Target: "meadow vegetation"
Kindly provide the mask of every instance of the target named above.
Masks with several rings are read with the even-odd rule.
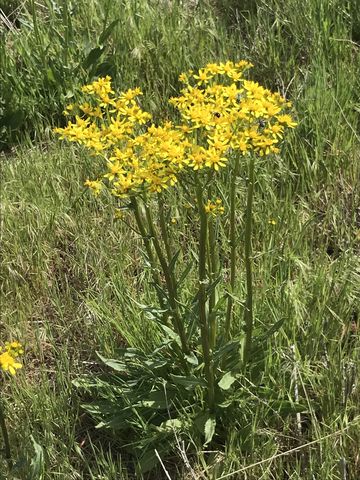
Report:
[[[165,0],[69,1],[36,0],[0,2],[0,98],[2,286],[0,340],[19,340],[24,346],[23,367],[14,378],[1,377],[1,392],[16,469],[9,478],[6,462],[0,464],[0,478],[49,479],[122,479],[193,478],[357,480],[360,474],[359,310],[360,306],[360,80],[360,11],[357,0],[177,1]],[[99,357],[116,360],[129,347],[149,356],[157,349],[163,337],[153,307],[159,300],[140,236],[115,213],[119,201],[111,195],[93,196],[83,184],[97,175],[99,164],[85,149],[58,141],[52,128],[66,126],[65,106],[80,101],[81,86],[109,74],[117,91],[138,87],[143,91],[142,106],[160,123],[174,118],[174,110],[167,100],[180,92],[179,74],[209,63],[245,60],[252,62],[251,78],[290,101],[298,126],[287,133],[279,154],[255,160],[252,248],[254,304],[254,371],[240,373],[231,388],[240,393],[236,413],[217,425],[211,442],[206,446],[202,424],[198,431],[169,424],[166,432],[147,429],[142,419],[124,432],[95,428],[96,423],[82,404],[91,405],[95,397],[81,383],[85,377],[107,382],[110,370]],[[233,297],[236,308],[230,334],[235,340],[241,334],[246,297],[244,234],[248,171],[243,167],[236,179],[237,274]],[[180,242],[185,257],[195,260],[198,217],[185,209],[186,194],[170,187],[164,196],[169,233]],[[219,235],[223,280],[229,281],[230,253],[227,234],[230,204],[223,200],[225,229]],[[190,403],[178,415],[184,427],[194,419],[195,405]],[[220,171],[216,189],[221,197],[230,181],[226,170]],[[189,285],[196,274],[189,270]],[[199,402],[206,398],[196,389]],[[125,218],[134,227],[131,216]]]

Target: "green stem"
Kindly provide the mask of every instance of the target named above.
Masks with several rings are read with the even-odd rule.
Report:
[[[5,416],[3,406],[2,400],[0,398],[0,428],[2,433],[4,444],[4,449],[5,459],[8,465],[9,470],[11,470],[13,465],[11,455],[11,451],[9,438],[5,420]]]
[[[176,283],[173,274],[169,269],[169,265],[163,252],[158,237],[154,224],[151,212],[149,207],[144,201],[147,222],[152,241],[164,275],[167,287],[174,329],[179,335],[183,351],[187,355],[190,353],[185,330],[178,308]]]
[[[251,241],[252,235],[252,210],[254,186],[254,171],[255,159],[254,155],[251,155],[249,164],[246,213],[245,236],[245,255],[246,277],[246,299],[244,315],[244,324],[245,335],[243,359],[245,365],[249,358],[251,351],[253,324],[253,291],[252,268],[252,245]]]
[[[210,218],[209,223],[209,258],[210,274],[211,282],[214,283],[219,272],[219,261],[217,244],[216,227],[214,219]],[[216,315],[212,312],[218,300],[218,290],[217,286],[214,286],[210,296],[209,302],[210,334],[210,343],[212,350],[216,344],[217,329],[216,320]]]
[[[151,272],[153,280],[156,285],[161,286],[161,280],[157,270],[157,263],[155,259],[151,245],[150,238],[145,226],[143,217],[141,213],[137,199],[135,197],[131,197],[131,203],[134,213],[136,222],[146,250],[148,258],[151,268]],[[156,289],[157,294],[160,305],[163,310],[165,307],[164,301],[158,290]]]
[[[159,215],[159,219],[162,238],[165,246],[167,257],[168,263],[170,263],[172,258],[172,254],[169,240],[166,222],[164,208],[164,202],[162,193],[159,193],[158,195]]]
[[[206,273],[206,251],[208,227],[208,219],[204,207],[201,184],[197,181],[196,193],[197,199],[198,209],[200,217],[199,255],[199,263],[198,267],[199,285],[198,303],[199,307],[199,318],[203,353],[205,370],[205,374],[207,382],[208,392],[208,403],[210,411],[214,410],[215,402],[215,394],[214,375],[212,363],[210,345],[210,335],[207,316],[206,305],[207,300],[206,295],[206,287],[208,279]]]
[[[234,306],[234,301],[233,296],[235,288],[236,272],[236,227],[235,223],[236,209],[236,180],[239,173],[240,162],[239,158],[236,158],[234,167],[232,173],[230,188],[230,229],[229,233],[230,251],[230,293],[233,295],[229,295],[228,299],[226,316],[224,340],[225,344],[229,340]]]

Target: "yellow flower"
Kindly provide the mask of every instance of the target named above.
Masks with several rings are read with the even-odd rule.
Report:
[[[206,152],[205,164],[207,167],[214,168],[214,170],[218,171],[220,167],[224,167],[227,161],[227,158],[221,156],[221,151],[217,150],[214,148],[209,148]]]
[[[117,208],[115,211],[114,215],[116,219],[122,219],[124,217],[124,213],[122,209]]]
[[[15,341],[13,342],[5,342],[5,347],[0,347],[0,369],[5,372],[9,372],[12,376],[16,374],[16,370],[22,368],[22,364],[15,359],[24,352],[22,346],[19,342]]]
[[[188,83],[188,75],[187,77],[186,73],[183,73],[179,75],[179,81],[183,83]]]
[[[298,125],[296,124],[298,123],[294,122],[291,116],[287,114],[283,114],[285,115],[278,115],[277,118],[278,122],[286,125],[291,128],[293,128]]]
[[[84,184],[84,185],[89,187],[93,192],[94,195],[97,196],[99,195],[103,187],[103,185],[100,181],[96,181],[86,180],[86,181]]]
[[[109,172],[104,175],[104,177],[109,179],[110,181],[114,179],[117,175],[125,173],[124,169],[123,168],[118,161],[116,161],[113,163],[109,162],[107,166],[109,171]]]
[[[217,198],[214,203],[210,200],[209,199],[205,205],[204,204],[204,209],[207,214],[210,214],[215,217],[218,215],[222,215],[224,212],[224,208],[222,205],[222,200],[219,198]]]
[[[16,361],[14,357],[8,352],[3,352],[5,353],[0,354],[0,366],[3,371],[8,371],[11,375],[15,375],[16,374],[16,370],[22,368],[22,364]]]
[[[180,95],[168,100],[178,111],[180,118],[179,125],[174,125],[168,121],[160,125],[146,125],[153,116],[141,108],[137,98],[142,92],[138,87],[115,94],[109,76],[100,78],[81,89],[89,100],[78,105],[71,105],[66,108],[66,113],[83,111],[81,116],[77,115],[66,127],[54,129],[61,138],[84,146],[92,154],[101,158],[105,167],[98,180],[87,180],[86,184],[97,196],[103,188],[109,188],[111,194],[121,198],[146,192],[159,192],[175,184],[179,175],[190,169],[197,171],[205,169],[219,170],[227,165],[229,155],[234,150],[245,155],[255,151],[260,157],[280,152],[278,146],[288,128],[293,128],[296,124],[286,112],[289,104],[280,94],[271,92],[257,83],[243,78],[243,73],[253,65],[243,60],[238,62],[210,63],[196,72],[190,70],[180,75],[179,79],[183,84]],[[216,211],[220,214],[223,207],[218,206]]]
[[[194,77],[197,81],[198,79],[197,85],[200,85],[208,83],[208,82],[212,77],[212,76],[209,71],[208,71],[205,69],[200,69],[198,75],[193,75],[193,79]]]

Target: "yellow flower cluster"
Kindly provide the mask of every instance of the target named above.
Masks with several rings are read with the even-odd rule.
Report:
[[[222,200],[219,198],[217,198],[214,203],[210,200],[208,200],[204,207],[206,213],[211,215],[215,217],[224,213],[224,208],[222,204]]]
[[[12,342],[5,342],[5,346],[3,347],[0,346],[0,369],[5,372],[9,372],[12,376],[16,374],[16,370],[22,368],[22,364],[17,361],[18,356],[22,354],[23,350],[21,344],[16,341]]]
[[[181,117],[179,126],[168,122],[158,126],[151,124],[151,115],[141,108],[139,97],[143,94],[139,88],[131,89],[116,95],[111,85],[111,77],[101,78],[81,89],[88,98],[86,102],[77,106],[71,105],[66,107],[65,113],[76,118],[65,127],[54,129],[63,138],[83,145],[95,155],[103,157],[107,169],[97,180],[87,180],[86,184],[97,196],[106,184],[115,196],[124,197],[145,191],[158,192],[175,183],[180,173],[185,169],[200,170],[206,168],[216,170],[225,167],[232,152],[237,150],[243,154],[254,152],[260,156],[276,153],[285,129],[296,125],[290,116],[282,111],[291,105],[277,93],[273,93],[254,82],[243,79],[243,73],[253,65],[245,61],[210,64],[196,72],[190,71],[179,76],[184,85],[180,95],[169,102],[179,110]]]
[[[190,71],[186,74],[180,75],[179,80],[186,85],[181,91],[182,95],[169,100],[179,110],[188,130],[195,133],[197,154],[190,164],[195,169],[206,167],[212,167],[216,170],[224,166],[231,151],[239,151],[243,154],[253,151],[262,156],[279,152],[278,145],[282,138],[286,127],[294,128],[296,124],[289,115],[282,114],[283,109],[292,106],[283,97],[264,88],[257,83],[243,78],[243,72],[253,65],[243,60],[237,63],[229,62],[208,65],[197,73]],[[208,147],[197,147],[199,143]]]

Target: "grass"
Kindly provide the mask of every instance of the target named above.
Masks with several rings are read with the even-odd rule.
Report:
[[[257,178],[254,209],[255,305],[256,326],[259,332],[283,318],[283,327],[269,343],[262,381],[294,401],[297,392],[307,407],[307,413],[284,420],[267,414],[271,408],[257,387],[242,385],[254,393],[252,411],[245,409],[241,424],[255,433],[249,446],[241,435],[232,435],[216,453],[191,452],[191,439],[184,438],[183,454],[166,464],[172,478],[218,478],[241,469],[229,478],[356,480],[359,474],[359,353],[360,244],[359,97],[359,18],[354,2],[310,0],[304,2],[275,0],[238,3],[234,2],[104,2],[56,2],[58,9],[51,9],[51,2],[27,2],[18,14],[19,28],[3,31],[1,71],[4,146],[16,145],[15,151],[2,156],[2,310],[1,337],[21,338],[26,344],[25,369],[4,389],[12,441],[15,455],[32,454],[31,434],[44,451],[43,479],[134,479],[134,465],[121,448],[122,439],[113,439],[98,433],[79,407],[83,400],[72,382],[82,374],[99,370],[96,351],[109,356],[123,343],[151,350],[157,344],[157,330],[139,311],[132,299],[145,304],[152,295],[147,286],[148,273],[141,256],[139,239],[114,217],[111,198],[100,203],[83,190],[83,181],[94,172],[93,161],[82,152],[56,143],[49,132],[51,125],[58,124],[65,100],[70,98],[77,85],[100,73],[110,72],[120,88],[141,85],[151,108],[162,118],[168,115],[166,99],[178,89],[177,76],[181,71],[218,59],[246,57],[254,63],[256,80],[284,93],[292,100],[300,123],[278,161],[262,165]],[[120,20],[112,28],[100,57],[89,53],[102,45],[99,38],[114,19]],[[240,206],[245,198],[245,173],[239,179]],[[244,298],[244,274],[238,276],[237,297]],[[275,456],[313,441],[318,442],[287,455]],[[186,232],[185,244],[191,242],[191,217]],[[162,467],[149,478],[166,478]],[[168,199],[175,217],[177,198]],[[241,230],[244,219],[239,215],[238,224]],[[70,73],[80,64],[76,77]],[[183,458],[187,454],[191,469]],[[14,130],[23,131],[20,139]]]

